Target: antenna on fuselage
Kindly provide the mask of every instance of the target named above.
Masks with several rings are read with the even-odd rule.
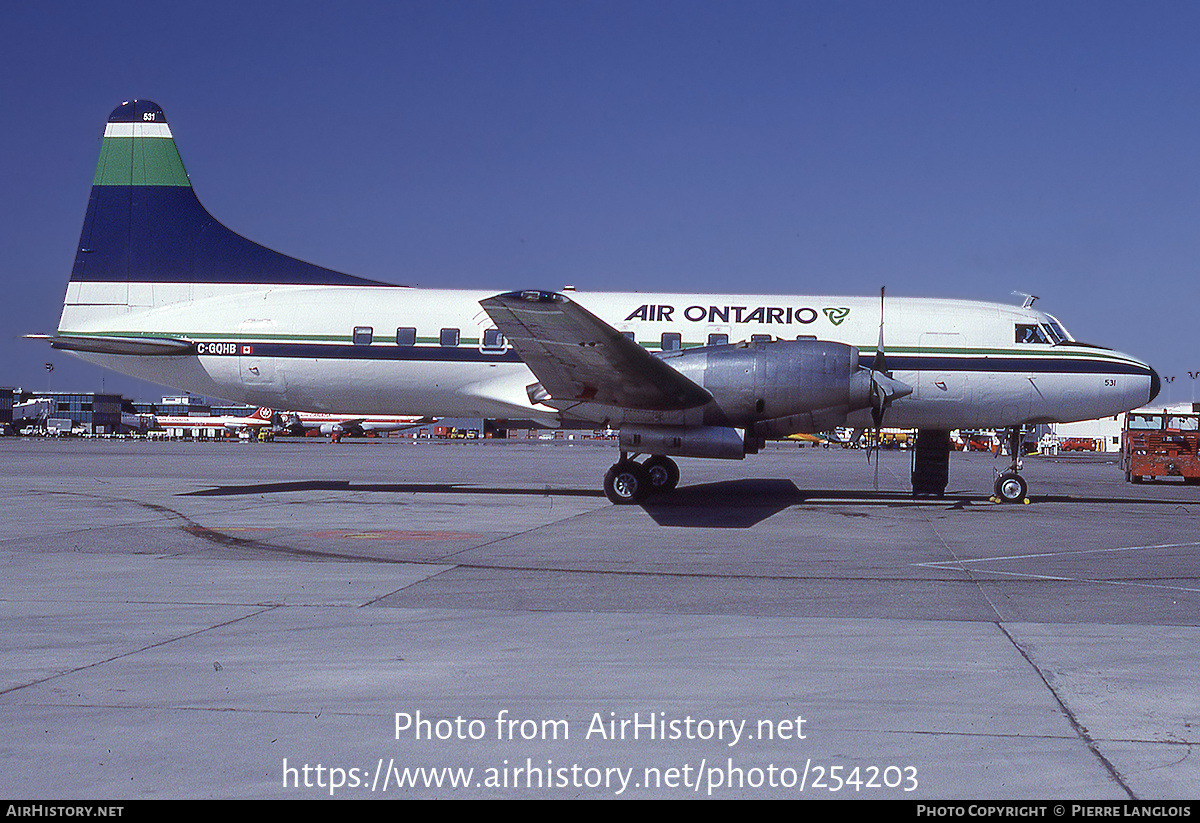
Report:
[[[1039,297],[1037,295],[1033,295],[1017,291],[1013,291],[1012,294],[1016,296],[1020,296],[1024,298],[1022,306],[1023,309],[1030,309]]]

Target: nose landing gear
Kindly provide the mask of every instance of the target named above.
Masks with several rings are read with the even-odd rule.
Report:
[[[995,497],[1000,501],[1006,503],[1017,503],[1026,501],[1027,485],[1022,477],[1014,472],[1008,471],[997,476],[994,485]]]
[[[994,482],[995,500],[1004,503],[1027,503],[1027,483],[1019,474],[1022,464],[1021,455],[1024,438],[1024,426],[1014,426],[1007,431],[1008,449],[1011,460],[1009,468],[997,476]]]

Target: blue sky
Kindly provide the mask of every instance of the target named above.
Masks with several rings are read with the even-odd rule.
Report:
[[[124,99],[147,98],[163,105],[200,201],[228,227],[271,248],[344,272],[413,285],[494,289],[541,288],[831,294],[946,296],[1019,303],[1012,291],[1031,292],[1078,337],[1134,354],[1171,377],[1170,400],[1189,400],[1200,364],[1195,306],[1200,305],[1200,6],[1194,3],[1016,2],[604,2],[173,3],[107,2],[0,4],[3,140],[0,386],[113,391],[154,400],[163,390],[91,367],[19,336],[55,330],[108,112]]]

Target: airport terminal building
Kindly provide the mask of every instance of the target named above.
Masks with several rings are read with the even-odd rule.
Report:
[[[31,398],[40,401],[37,420],[26,420],[14,412],[20,408],[19,398],[13,389],[4,389],[0,395],[0,406],[5,417],[1,418],[9,427],[19,429],[25,426],[37,424],[56,431],[67,432],[82,430],[91,434],[109,434],[121,432],[122,395],[87,392],[36,392]]]

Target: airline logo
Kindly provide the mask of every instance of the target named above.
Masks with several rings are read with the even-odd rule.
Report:
[[[839,326],[849,315],[850,309],[846,307],[826,307],[819,310],[811,307],[749,306],[715,306],[691,305],[684,308],[680,314],[683,320],[694,323],[722,324],[735,323],[783,324],[788,325],[795,323],[806,325],[816,322],[823,314],[832,325]],[[675,306],[667,304],[643,304],[629,314],[624,321],[638,320],[660,322],[678,322]]]

